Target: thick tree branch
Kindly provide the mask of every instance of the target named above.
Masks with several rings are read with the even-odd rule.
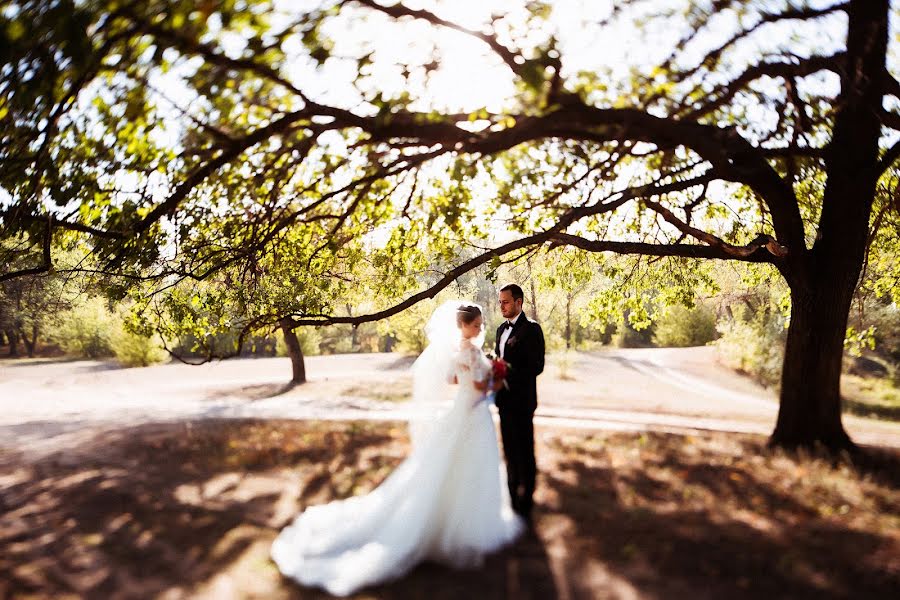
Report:
[[[738,254],[730,253],[719,247],[703,245],[683,244],[658,244],[635,242],[592,240],[569,234],[558,233],[551,236],[551,248],[560,245],[567,245],[576,247],[592,252],[610,252],[618,254],[625,254],[664,257],[671,256],[702,259],[736,260],[745,262],[764,263],[773,263],[774,255],[766,249],[766,245],[772,241],[768,236],[761,236],[747,246],[741,247],[742,251]]]
[[[709,246],[717,249],[726,255],[736,258],[740,258],[758,251],[759,245],[741,246],[736,246],[724,241],[720,238],[690,225],[675,216],[673,212],[657,202],[644,197],[643,202],[647,207],[661,215],[666,221],[674,226],[683,233],[705,243]],[[767,236],[761,236],[766,238],[766,244],[772,243],[770,247],[778,257],[785,257],[788,250]]]
[[[358,324],[381,320],[399,313],[424,300],[432,298],[463,275],[489,262],[493,259],[517,250],[542,243],[550,239],[552,235],[560,229],[558,225],[552,229],[505,244],[499,247],[485,252],[461,264],[449,271],[433,285],[426,289],[389,308],[370,314],[354,316],[334,316],[324,315],[317,317],[310,317],[306,316],[299,318],[290,317],[290,327],[305,326],[316,326],[338,324]]]

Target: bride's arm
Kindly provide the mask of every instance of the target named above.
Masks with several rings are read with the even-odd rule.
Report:
[[[482,392],[487,390],[491,367],[485,356],[478,349],[473,349],[472,357],[473,381],[473,385],[475,389]]]

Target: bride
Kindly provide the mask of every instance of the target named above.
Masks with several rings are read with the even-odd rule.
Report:
[[[434,560],[455,567],[480,566],[484,556],[515,540],[525,525],[512,510],[489,407],[485,399],[491,367],[480,348],[484,340],[483,314],[479,306],[454,302],[439,307],[426,326],[429,345],[413,366],[413,416],[410,421],[412,452],[381,485],[368,494],[308,508],[277,536],[270,554],[282,573],[304,585],[321,587],[336,595],[348,595],[364,586],[399,578],[423,560]],[[459,385],[449,409],[441,401],[453,381]]]

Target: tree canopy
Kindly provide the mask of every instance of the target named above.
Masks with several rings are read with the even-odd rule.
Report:
[[[897,211],[895,163],[900,154],[897,81],[888,0],[813,2],[637,0],[607,4],[581,3],[579,13],[546,2],[465,5],[433,1],[422,8],[360,0],[295,5],[281,2],[4,2],[0,107],[0,186],[6,193],[2,235],[13,242],[0,280],[54,269],[53,237],[63,230],[83,233],[97,270],[158,289],[218,277],[226,284],[266,278],[258,322],[290,318],[293,325],[361,322],[386,317],[436,293],[470,270],[541,245],[657,257],[733,260],[771,265],[791,288],[792,311],[776,440],[783,443],[849,444],[840,423],[839,368],[849,309],[864,264],[878,272],[875,293],[894,294]],[[327,296],[364,288],[379,301],[368,314],[337,316]]]

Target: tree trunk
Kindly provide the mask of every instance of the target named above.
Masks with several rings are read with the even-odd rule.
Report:
[[[22,335],[22,340],[24,344],[26,349],[26,353],[29,358],[33,358],[35,353],[35,344],[33,339],[29,339],[26,335]]]
[[[565,322],[565,333],[566,347],[568,351],[571,347],[571,310],[572,300],[571,295],[567,295],[566,305]]]
[[[39,328],[38,328],[37,324],[33,324],[30,339],[24,332],[20,335],[22,340],[25,345],[27,354],[29,358],[33,358],[35,354]]]
[[[280,326],[282,330],[290,359],[292,364],[292,383],[301,384],[306,382],[305,362],[301,347],[297,335],[287,319],[280,320]]]
[[[871,208],[881,168],[878,158],[878,143],[881,127],[879,116],[884,87],[889,7],[888,0],[850,0],[847,43],[847,68],[841,78],[841,90],[833,133],[826,159],[827,180],[815,246],[809,251],[794,249],[792,266],[783,271],[792,291],[792,314],[785,351],[779,414],[772,442],[783,447],[812,446],[819,443],[832,450],[854,447],[841,424],[840,380],[844,341],[851,302],[865,256]]]
[[[6,333],[10,349],[9,350],[9,356],[16,359],[19,355],[18,350],[18,336],[15,331],[8,330]]]
[[[842,426],[840,386],[844,342],[849,309],[855,283],[846,281],[840,287],[836,281],[817,281],[809,292],[792,290],[792,305],[790,326],[787,337],[781,382],[779,415],[771,440],[773,444],[789,448],[823,446],[830,450],[853,449],[853,444]]]

